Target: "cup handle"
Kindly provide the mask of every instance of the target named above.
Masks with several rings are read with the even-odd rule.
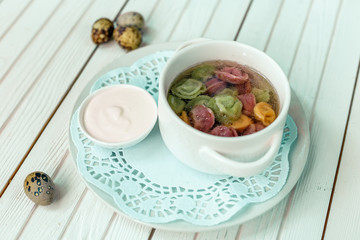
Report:
[[[197,38],[187,41],[183,42],[176,50],[176,52],[178,52],[182,49],[194,44],[206,41],[207,41],[211,40],[207,38]]]
[[[239,162],[228,158],[224,156],[212,149],[206,146],[200,148],[199,153],[200,157],[214,170],[220,174],[226,174],[239,177],[244,177],[253,176],[262,172],[272,161],[278,152],[282,140],[282,136],[283,130],[276,132],[271,141],[271,145],[268,151],[259,159],[255,161],[251,162]]]

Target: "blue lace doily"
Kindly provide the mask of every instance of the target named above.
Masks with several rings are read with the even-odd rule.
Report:
[[[129,216],[144,222],[157,223],[164,223],[179,220],[183,220],[196,225],[215,225],[225,221],[241,211],[246,205],[265,201],[273,197],[281,190],[287,179],[289,168],[288,154],[292,143],[297,138],[297,128],[292,118],[288,116],[283,134],[283,138],[280,149],[271,166],[261,174],[245,178],[207,174],[196,171],[184,165],[173,156],[166,147],[161,137],[157,123],[147,138],[133,147],[124,149],[108,149],[95,145],[81,132],[78,122],[78,111],[76,111],[72,118],[70,130],[73,141],[77,149],[77,162],[78,168],[85,180],[91,183],[111,196],[120,209]],[[150,55],[139,60],[130,67],[119,68],[111,71],[104,75],[93,85],[91,92],[111,84],[131,84],[141,87],[149,91],[157,101],[159,73],[174,51],[165,51]]]

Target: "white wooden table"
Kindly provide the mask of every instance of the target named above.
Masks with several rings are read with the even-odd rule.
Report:
[[[164,239],[360,239],[360,173],[360,85],[358,81],[360,49],[360,1],[356,0],[118,0],[99,1],[90,0],[0,0],[0,239],[7,239]],[[79,94],[92,76],[112,61],[126,53],[114,42],[95,47],[90,38],[91,24],[100,17],[115,19],[118,14],[128,11],[138,11],[146,18],[146,27],[143,46],[170,41],[182,41],[198,37],[239,41],[263,50],[277,61],[288,76],[292,88],[300,98],[310,122],[311,142],[307,165],[298,183],[284,200],[266,213],[246,223],[219,231],[192,233],[163,231],[145,226],[123,217],[116,213],[87,189],[80,175],[72,163],[67,133],[72,108]],[[60,192],[60,198],[52,205],[45,207],[36,205],[24,195],[23,182],[27,174],[37,170],[44,171],[52,177]]]

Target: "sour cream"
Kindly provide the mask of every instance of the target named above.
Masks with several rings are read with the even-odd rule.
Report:
[[[137,143],[146,137],[153,127],[157,118],[157,108],[155,100],[148,92],[141,88],[131,85],[122,84],[103,88],[95,92],[85,99],[80,109],[80,126],[90,139],[103,146],[108,147],[128,147]]]

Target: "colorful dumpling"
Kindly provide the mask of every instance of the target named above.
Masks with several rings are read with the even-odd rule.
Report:
[[[227,95],[236,96],[234,97],[238,96],[238,90],[235,88],[226,88],[216,94],[217,95]]]
[[[198,80],[192,79],[183,79],[173,86],[171,89],[172,94],[182,99],[192,99],[205,92],[206,91],[206,87],[203,83]]]
[[[181,113],[184,108],[186,103],[182,100],[174,96],[169,94],[167,99],[169,104],[172,109],[177,115],[181,114]]]
[[[217,121],[223,124],[227,125],[236,120],[240,117],[242,110],[242,105],[241,101],[237,98],[233,96],[229,95],[217,95],[210,100],[208,104],[211,109],[213,110]]]
[[[255,95],[256,101],[257,103],[262,102],[267,102],[265,103],[269,102],[270,98],[270,95],[269,90],[265,89],[264,90],[256,88],[252,88],[251,92]]]
[[[190,111],[189,116],[193,125],[193,127],[203,132],[209,132],[214,125],[215,123],[215,119],[213,111],[209,108],[208,108],[203,105],[197,105]]]
[[[200,80],[204,82],[205,81],[213,76],[215,70],[216,70],[215,66],[211,65],[203,65],[198,67],[192,71],[191,76],[192,78]]]
[[[257,103],[254,108],[254,113],[255,119],[261,121],[264,126],[268,126],[269,125],[275,120],[276,116],[275,112],[270,104],[263,102],[259,102],[261,103]]]
[[[251,69],[247,66],[228,61],[215,60],[213,61],[205,62],[186,70],[176,77],[168,93],[168,102],[170,106],[183,122],[196,129],[206,133],[218,136],[229,137],[243,136],[254,133],[261,130],[271,124],[276,118],[279,107],[279,98],[270,82],[259,73]]]
[[[189,112],[194,106],[199,105],[203,105],[207,106],[208,102],[212,98],[206,95],[200,95],[190,101],[185,105],[185,110]]]

